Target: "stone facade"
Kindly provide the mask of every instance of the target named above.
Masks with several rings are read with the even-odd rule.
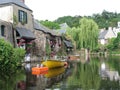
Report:
[[[14,40],[13,40],[13,28],[12,28],[12,24],[5,21],[0,20],[0,38],[4,38],[7,41],[14,45]],[[3,32],[4,34],[3,36],[1,32]],[[4,30],[3,29],[4,29]],[[3,31],[2,30],[3,30]]]
[[[34,33],[36,37],[35,42],[35,50],[34,54],[38,55],[39,56],[43,56],[45,52],[46,40],[46,36],[44,32],[43,34],[43,32],[39,30],[35,30]]]

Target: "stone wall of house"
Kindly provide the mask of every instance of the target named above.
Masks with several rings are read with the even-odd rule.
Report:
[[[35,42],[35,50],[34,54],[38,55],[39,56],[44,56],[45,52],[46,38],[45,32],[44,34],[42,31],[36,30],[35,29],[34,33],[36,37]]]
[[[12,23],[13,21],[13,7],[11,6],[6,6],[4,7],[0,7],[0,19],[5,21],[10,22]]]
[[[16,26],[21,27],[28,29],[32,31],[34,30],[33,27],[33,20],[32,11],[26,9],[18,6],[17,5],[13,5],[13,12],[14,16],[16,16],[18,20],[19,21],[19,17],[18,16],[19,12],[17,11],[21,10],[27,13],[27,24],[22,24],[19,22],[18,21],[18,25]]]
[[[1,26],[4,26],[4,36],[1,36],[1,34],[0,34],[0,38],[3,38],[12,44],[14,46],[14,40],[13,40],[14,38],[13,38],[13,29],[12,29],[12,24],[4,21],[0,20],[0,28],[1,28]],[[1,29],[0,29],[1,30]],[[1,32],[1,31],[0,32]]]

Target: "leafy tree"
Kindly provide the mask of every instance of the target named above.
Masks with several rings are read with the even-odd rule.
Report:
[[[88,49],[88,48],[92,50],[93,49],[97,46],[98,38],[98,25],[91,19],[83,18],[80,20],[80,24],[78,28],[74,28],[76,27],[67,30],[67,33],[71,35],[73,38],[75,42],[76,40],[77,49],[85,48]]]
[[[105,9],[101,14],[94,14],[91,16],[92,20],[93,18],[97,24],[98,24],[99,28],[108,28],[109,26],[114,27],[118,26],[117,25],[117,22],[120,21],[120,14],[115,12],[116,13],[106,11]]]
[[[73,16],[75,17],[69,16],[62,16],[64,17],[59,17],[58,19],[53,22],[55,22],[59,24],[65,23],[69,24],[67,25],[72,28],[73,27],[78,27],[79,23],[79,20],[83,17],[79,16]]]
[[[113,43],[115,39],[116,38],[112,38],[108,40],[108,44],[107,47],[109,50],[113,50],[114,46],[114,43]]]
[[[59,29],[60,28],[59,24],[51,21],[45,20],[47,21],[40,21],[40,23],[47,27],[51,29]]]
[[[113,45],[114,49],[116,49],[120,48],[120,33],[119,32],[117,38],[115,38],[114,42],[113,40]]]
[[[98,25],[91,19],[84,18],[82,19],[81,19],[80,24],[80,28],[79,32],[80,30],[78,39],[79,40],[81,48],[86,48],[93,49],[97,46],[98,38]]]

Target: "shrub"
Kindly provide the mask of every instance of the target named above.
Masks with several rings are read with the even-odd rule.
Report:
[[[0,39],[0,70],[1,74],[0,75],[2,75],[4,78],[5,74],[7,76],[11,76],[11,74],[15,73],[17,69],[17,65],[20,63],[23,58],[25,54],[25,51],[19,48],[20,49],[16,48],[14,49],[12,45],[8,42],[3,39]]]

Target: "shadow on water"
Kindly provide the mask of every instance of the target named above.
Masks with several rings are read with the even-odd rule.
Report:
[[[62,67],[60,68],[51,69],[46,73],[38,75],[32,75],[31,68],[35,66],[36,66],[37,63],[26,63],[24,68],[23,68],[16,73],[15,75],[10,75],[12,76],[6,79],[1,77],[0,78],[0,90],[119,90],[120,88],[119,80],[120,80],[119,76],[120,72],[120,61],[119,57],[111,56],[107,57],[109,58],[99,57],[90,57],[89,60],[83,61],[85,60],[75,61],[73,63],[73,61],[69,63],[69,67],[67,68]]]

